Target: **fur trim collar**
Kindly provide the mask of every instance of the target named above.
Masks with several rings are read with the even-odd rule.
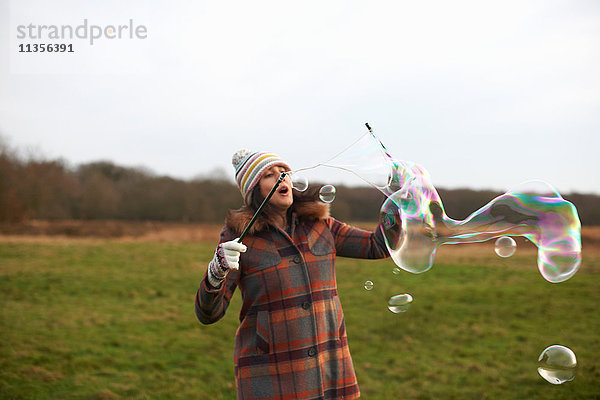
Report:
[[[312,201],[310,202],[303,202],[298,204],[294,203],[293,208],[293,212],[299,219],[308,221],[321,220],[328,218],[330,214],[330,205],[319,201]],[[254,213],[249,207],[245,206],[236,210],[230,210],[227,215],[225,220],[225,224],[235,235],[239,236],[253,217]],[[257,219],[254,224],[250,229],[248,234],[254,234],[266,229],[269,225],[268,220],[263,213]]]

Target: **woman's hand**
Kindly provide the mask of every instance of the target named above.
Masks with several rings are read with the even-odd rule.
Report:
[[[239,268],[239,263],[240,253],[245,252],[247,247],[235,239],[234,240],[222,243],[218,245],[215,251],[215,255],[209,265],[208,272],[208,279],[210,284],[215,288],[219,287],[231,269],[238,270]]]

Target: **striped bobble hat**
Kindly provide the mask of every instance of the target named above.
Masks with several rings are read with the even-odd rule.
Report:
[[[245,204],[249,204],[250,200],[250,195],[252,191],[256,186],[266,171],[270,167],[278,165],[290,170],[289,165],[278,156],[274,154],[265,152],[252,152],[246,149],[241,149],[234,154],[232,158],[232,163],[235,169],[235,178],[244,199]]]

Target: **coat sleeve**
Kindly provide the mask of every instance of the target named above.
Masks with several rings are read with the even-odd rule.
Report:
[[[239,272],[234,270],[230,271],[219,288],[213,287],[208,280],[208,267],[207,269],[195,297],[195,312],[199,321],[204,324],[211,324],[221,319],[224,315],[228,307],[231,298],[237,286],[239,277]],[[219,243],[227,241],[235,239],[226,227],[221,232]]]
[[[389,257],[389,253],[387,249],[383,235],[379,226],[372,232],[350,226],[331,217],[328,217],[327,222],[335,241],[335,246],[337,255],[345,257],[355,258],[376,259]]]

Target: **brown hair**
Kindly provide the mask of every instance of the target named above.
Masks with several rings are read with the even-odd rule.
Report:
[[[319,188],[317,187],[310,187],[302,193],[292,188],[293,202],[292,206],[288,209],[288,213],[291,213],[296,207],[306,203],[317,201]],[[254,214],[256,212],[264,200],[264,196],[261,194],[259,184],[252,191],[250,197],[250,202],[248,206]],[[268,202],[263,210],[263,216],[269,221],[274,212],[273,208]]]

